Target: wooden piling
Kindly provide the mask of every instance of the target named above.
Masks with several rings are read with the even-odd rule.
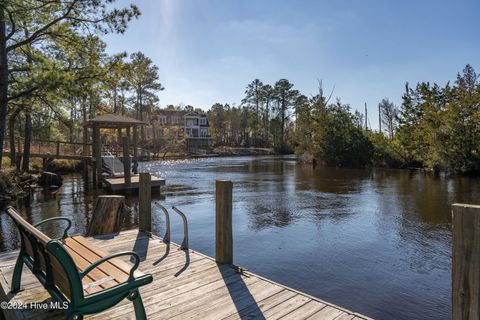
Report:
[[[139,231],[151,232],[151,177],[149,173],[143,172],[139,174]]]
[[[124,196],[116,195],[102,195],[97,198],[94,209],[92,214],[92,218],[87,231],[87,236],[93,236],[112,233],[119,232],[127,209]]]
[[[123,157],[124,171],[124,175],[125,183],[129,185],[130,183],[131,185],[131,162],[129,150],[129,140],[130,140],[128,136],[126,136],[122,138],[123,150]]]
[[[97,184],[101,186],[102,180],[102,164],[101,145],[100,128],[96,123],[94,126],[94,139],[93,144],[96,162],[95,164],[96,166],[96,176]]]
[[[480,205],[453,204],[452,209],[453,250],[452,255],[452,320],[469,319],[480,319],[480,219]]]
[[[216,253],[215,258],[217,263],[226,264],[233,264],[233,246],[232,223],[232,193],[233,185],[231,181],[223,180],[217,180],[216,183]]]
[[[138,133],[137,126],[133,126],[133,153],[134,161],[138,161]]]

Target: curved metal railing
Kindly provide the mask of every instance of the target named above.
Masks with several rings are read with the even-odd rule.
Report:
[[[180,248],[182,250],[188,250],[189,243],[188,242],[188,224],[187,219],[184,213],[179,210],[178,208],[174,207],[171,208],[176,212],[182,217],[184,225],[184,238]]]
[[[166,208],[162,205],[157,202],[154,202],[154,204],[158,207],[164,212],[166,221],[166,231],[164,236],[163,237],[163,241],[166,243],[170,243],[170,217],[168,212]]]

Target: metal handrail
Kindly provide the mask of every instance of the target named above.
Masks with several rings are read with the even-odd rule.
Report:
[[[187,219],[185,215],[185,214],[175,207],[172,207],[172,209],[176,212],[182,217],[184,224],[184,238],[180,248],[182,250],[188,250],[189,243],[188,242],[188,226]]]
[[[166,208],[157,202],[154,202],[154,204],[158,207],[164,212],[166,219],[166,230],[163,240],[166,243],[170,243],[170,219],[169,214]]]

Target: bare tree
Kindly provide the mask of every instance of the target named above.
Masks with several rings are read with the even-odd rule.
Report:
[[[393,139],[396,129],[398,125],[398,107],[394,103],[390,101],[385,97],[379,104],[380,128],[383,123],[384,129],[379,131],[386,131],[390,139]]]

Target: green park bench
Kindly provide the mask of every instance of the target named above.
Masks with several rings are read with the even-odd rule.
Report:
[[[63,217],[50,218],[33,225],[24,220],[13,207],[9,207],[5,210],[15,223],[19,231],[21,239],[21,249],[14,270],[11,290],[13,294],[20,291],[22,269],[23,265],[27,266],[50,294],[54,300],[68,305],[65,311],[67,319],[82,319],[85,315],[98,313],[114,306],[126,298],[133,302],[135,313],[137,319],[146,319],[145,311],[138,288],[152,282],[152,275],[144,274],[137,270],[140,260],[138,255],[132,251],[121,252],[109,255],[82,236],[75,236],[69,237],[67,233],[71,225],[71,221],[67,218]],[[52,239],[35,227],[58,220],[67,222],[61,239]],[[122,256],[130,256],[134,260],[132,265],[119,259]]]

